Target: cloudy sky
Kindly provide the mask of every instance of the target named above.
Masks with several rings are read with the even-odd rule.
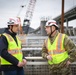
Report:
[[[0,0],[0,28],[6,27],[8,25],[6,25],[8,18],[17,16],[19,12],[20,12],[19,16],[21,19],[22,24],[23,26],[23,21],[25,17],[28,5],[28,4],[30,0]],[[31,26],[30,24],[31,27],[36,29],[36,28],[40,26],[40,21],[41,17],[48,17],[48,16],[52,18],[53,18],[61,14],[61,1],[63,0],[36,0],[36,3],[33,15],[31,22]],[[71,8],[76,5],[76,0],[65,0],[65,8],[64,6],[65,11],[69,10]],[[22,7],[21,13],[20,10],[22,5],[26,6],[23,8]],[[76,24],[76,21],[73,22]],[[71,21],[70,24],[72,23]]]

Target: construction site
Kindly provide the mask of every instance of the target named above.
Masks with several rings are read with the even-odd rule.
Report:
[[[34,29],[30,27],[32,18],[33,16],[34,11],[36,2],[38,0],[29,0],[29,2],[25,17],[24,22],[23,20],[23,25],[20,25],[20,30],[17,36],[19,37],[22,43],[22,51],[27,61],[27,65],[24,66],[25,74],[26,75],[50,75],[48,67],[48,64],[46,60],[42,58],[41,54],[42,48],[44,41],[47,37],[47,34],[44,27],[46,23],[50,18],[48,17],[41,17],[40,22],[40,24],[38,28],[36,29]],[[76,20],[76,6],[74,6],[66,12],[63,11],[64,9],[64,3],[62,3],[62,10],[62,14],[61,14],[54,18],[53,19],[57,21],[59,26],[59,31],[62,33],[64,33],[68,35],[72,40],[76,45],[76,27],[70,26],[69,25],[69,21]],[[74,69],[72,71],[75,73],[72,75],[76,75],[76,66],[75,68],[76,63],[71,64],[73,65],[72,68],[74,67]],[[2,34],[4,32],[5,28],[0,28],[0,34]],[[22,10],[24,6],[21,6],[21,8]],[[18,14],[19,15],[21,11],[21,9]],[[66,26],[64,26],[64,23],[66,23]],[[0,74],[3,75],[3,72]]]

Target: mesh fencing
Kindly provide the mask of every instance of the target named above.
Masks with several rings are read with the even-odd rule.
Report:
[[[25,68],[25,75],[50,75],[49,72],[48,66],[46,65],[26,65]]]

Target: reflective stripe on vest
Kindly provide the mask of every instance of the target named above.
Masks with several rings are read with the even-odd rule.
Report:
[[[8,53],[13,54],[11,55],[15,54],[22,53],[21,49],[19,50],[20,49],[16,50],[18,49],[14,50],[8,50]]]
[[[57,64],[63,61],[67,58],[69,57],[67,51],[66,53],[65,49],[63,45],[65,34],[62,34],[60,32],[54,41],[53,44],[50,43],[50,39],[48,37],[47,41],[47,45],[46,46],[48,50],[48,54],[52,56],[52,61],[48,60],[48,63],[51,64]]]
[[[8,53],[12,55],[20,61],[22,61],[23,55],[21,49],[21,44],[20,40],[16,37],[18,44],[18,46],[15,41],[9,34],[5,33],[3,35],[5,36],[8,42]],[[7,61],[3,58],[1,56],[1,65],[13,65],[11,63]]]

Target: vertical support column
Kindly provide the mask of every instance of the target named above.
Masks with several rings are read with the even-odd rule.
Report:
[[[46,36],[47,34],[45,30],[45,26],[46,22],[45,20],[40,22],[42,23],[40,24],[41,28],[41,34],[42,36]]]
[[[76,28],[73,29],[74,35],[75,37],[76,35]]]
[[[69,34],[69,32],[68,29],[69,31],[68,26],[68,18],[66,18],[66,34],[70,35]]]
[[[68,18],[66,18],[66,26],[68,30]]]

